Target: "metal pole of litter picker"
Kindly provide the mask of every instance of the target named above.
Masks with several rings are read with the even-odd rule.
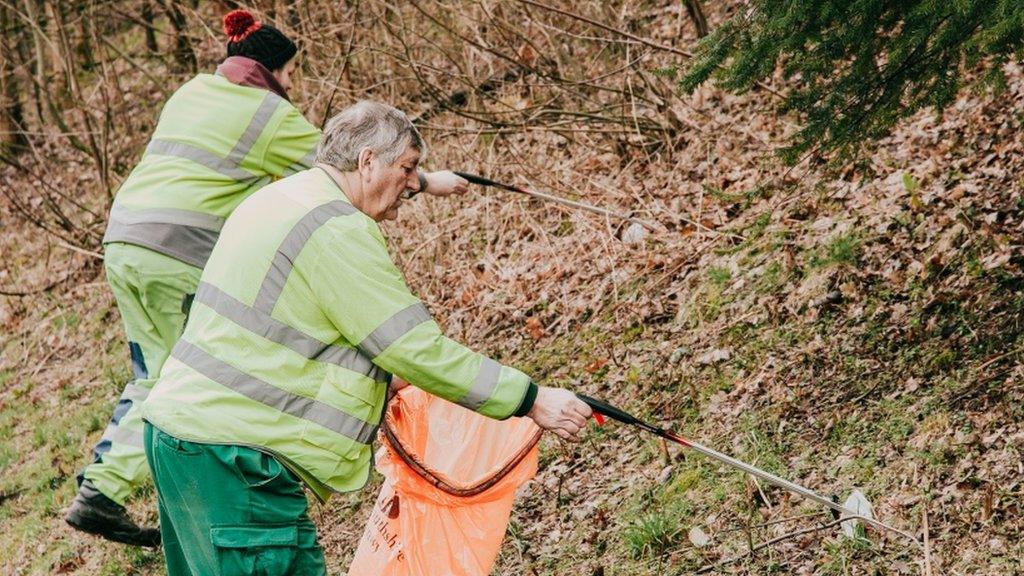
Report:
[[[474,184],[498,188],[575,208],[638,224],[654,232],[659,231],[655,225],[647,221],[613,211],[605,208],[576,201],[522,187],[501,183],[482,176],[464,172],[454,171],[455,174]]]
[[[689,448],[722,463],[761,479],[770,484],[791,492],[818,503],[851,519],[858,519],[878,528],[902,535],[912,541],[919,547],[921,546],[915,537],[908,533],[847,508],[811,490],[739,460],[643,421],[628,413],[606,403],[582,394],[576,395],[595,411],[626,424],[637,426],[649,432]]]
[[[763,480],[768,483],[811,500],[838,512],[843,516],[861,520],[878,528],[901,534],[916,543],[916,538],[909,534],[851,510],[809,489],[784,479],[759,468],[736,459],[688,439],[682,438],[666,431],[665,437],[724,464],[740,470]]]

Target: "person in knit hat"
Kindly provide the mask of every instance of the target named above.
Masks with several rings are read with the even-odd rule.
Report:
[[[249,58],[258,62],[272,72],[281,69],[298,53],[296,44],[273,26],[257,21],[248,11],[236,10],[226,15],[224,19],[224,31],[228,36],[227,53],[229,57],[239,56]]]
[[[133,375],[125,387],[89,464],[78,476],[79,488],[65,518],[73,528],[130,545],[160,546],[160,531],[153,527],[141,527],[130,518],[124,504],[151,477],[143,448],[143,424],[140,408],[183,328],[189,307],[199,287],[200,275],[227,217],[247,197],[273,181],[311,168],[321,133],[290,103],[291,73],[297,52],[296,44],[277,28],[257,20],[247,10],[233,10],[222,19],[227,40],[226,57],[213,74],[201,73],[184,84],[166,102],[144,155],[120,188],[112,205],[104,241],[106,276],[124,323]],[[419,174],[417,187],[409,190],[410,195],[422,190],[438,196],[467,192],[468,182],[449,171]]]
[[[249,12],[242,10],[235,10],[224,17],[224,32],[228,36],[227,57],[219,69],[223,74],[225,69],[234,69],[249,75],[248,81],[258,82],[260,76],[271,75],[266,80],[270,88],[286,99],[291,86],[290,74],[294,67],[294,57],[297,52],[296,44],[273,26],[256,21]]]

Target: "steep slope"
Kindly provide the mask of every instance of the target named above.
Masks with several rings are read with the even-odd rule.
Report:
[[[651,145],[645,131],[482,130],[469,119],[445,112],[427,128],[432,166],[462,168],[637,213],[666,227],[664,231],[627,244],[615,222],[499,192],[478,190],[461,199],[417,198],[386,231],[395,260],[450,335],[522,368],[543,382],[585,390],[807,486],[842,495],[857,486],[873,501],[876,515],[919,535],[928,517],[932,574],[1013,574],[1022,572],[1024,399],[1022,262],[1024,137],[1021,133],[1024,77],[1012,69],[1010,89],[1001,96],[965,94],[942,121],[922,113],[862,161],[830,172],[815,164],[788,170],[774,163],[770,152],[793,127],[765,112],[767,94],[738,97],[706,88],[692,96],[674,95],[656,115],[641,104],[638,118],[675,118],[679,123],[668,145]],[[36,177],[5,167],[3,184],[23,205],[0,198],[0,290],[50,288],[39,293],[0,297],[0,523],[0,562],[4,574],[161,574],[159,554],[104,544],[65,528],[60,510],[73,496],[74,478],[129,373],[119,319],[93,246],[80,249],[27,223],[22,209],[44,210],[43,185],[76,191],[81,226],[96,239],[107,198],[81,153],[50,143],[28,167]],[[924,574],[924,555],[892,536],[869,531],[867,540],[845,540],[835,527],[812,531],[831,520],[812,506],[701,458],[619,426],[592,429],[578,446],[544,439],[540,474],[521,493],[496,574],[682,574],[728,561],[717,569],[729,573],[830,574]],[[371,486],[312,510],[334,571],[350,559],[375,495]],[[130,167],[156,117],[159,101],[144,75],[125,69],[123,109],[132,112],[134,128],[113,139],[116,162]],[[524,80],[494,91],[510,108],[538,98],[541,89]],[[359,92],[421,111],[424,100],[383,87]],[[326,96],[312,71],[302,85],[314,118]],[[133,503],[132,512],[155,522],[151,493]],[[327,64],[311,49],[307,67],[326,75]],[[665,63],[652,55],[634,67],[650,72]],[[387,37],[363,38],[359,45],[383,46]],[[779,541],[747,557],[748,549],[778,537]],[[216,48],[207,42],[203,58],[212,63]],[[695,527],[710,538],[689,537]]]

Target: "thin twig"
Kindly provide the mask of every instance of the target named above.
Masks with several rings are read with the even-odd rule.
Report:
[[[763,528],[774,525],[812,518],[828,514],[829,513],[823,509],[822,511],[792,516],[756,524],[749,526],[752,528]],[[745,529],[745,527],[734,527],[720,530],[716,533],[720,534],[724,534]]]
[[[101,253],[83,248],[75,246],[63,241],[58,241],[57,244],[59,246],[78,253],[92,257],[98,259],[102,261],[104,259],[104,255]]]
[[[604,208],[583,203],[526,188],[520,188],[513,191],[536,198],[603,215],[638,224],[654,232],[661,230],[652,223]]]
[[[124,59],[134,68],[140,71],[151,82],[153,87],[159,91],[161,95],[161,100],[167,100],[167,94],[164,88],[165,83],[159,80],[144,66],[139,63],[109,40],[105,35],[99,35],[100,40]]]
[[[695,58],[693,53],[670,46],[658,43],[650,40],[575,13],[541,3],[534,0],[519,0],[519,2],[549,11],[554,12],[573,19],[584,22],[596,27],[632,40],[649,47],[689,58]]]
[[[650,40],[586,17],[532,0],[519,0],[519,2],[557,13],[619,35],[649,47],[693,59],[695,55],[691,52],[655,42]],[[763,81],[756,81],[754,85],[780,99],[785,97]]]
[[[823,525],[804,529],[784,534],[771,540],[767,541],[752,548],[746,553],[742,554],[702,567],[694,573],[698,574],[706,573],[723,566],[730,564],[748,557],[760,550],[786,540],[810,533],[821,531],[835,526],[850,519],[847,516]]]
[[[922,512],[923,522],[924,557],[925,576],[933,576],[931,556],[931,548],[929,530],[929,526],[927,505],[927,501],[925,501]]]

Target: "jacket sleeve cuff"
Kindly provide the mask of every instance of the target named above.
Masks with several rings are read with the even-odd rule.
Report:
[[[538,385],[531,381],[529,384],[523,399],[518,409],[513,414],[513,416],[520,417],[526,416],[532,408],[538,392]]]

